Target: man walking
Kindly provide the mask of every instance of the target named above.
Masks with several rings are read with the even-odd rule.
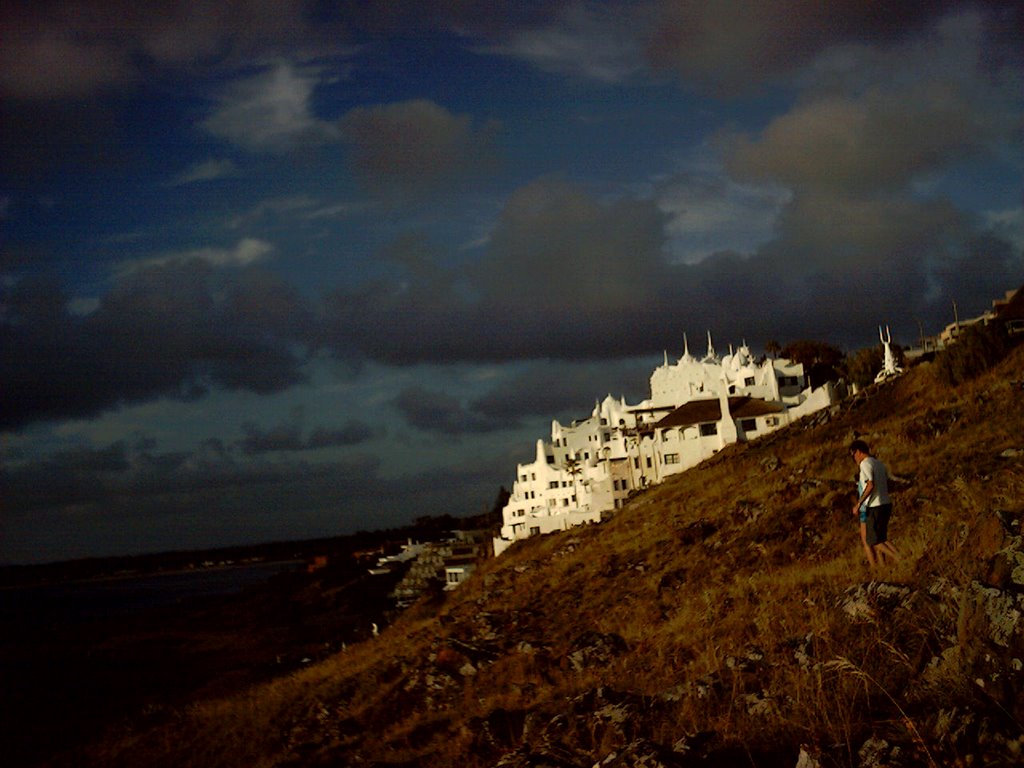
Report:
[[[887,557],[895,561],[900,559],[896,551],[888,541],[888,526],[892,508],[891,500],[888,493],[888,473],[884,464],[872,456],[866,443],[858,438],[849,445],[849,452],[859,467],[862,490],[851,512],[855,517],[861,515],[861,506],[865,507],[863,517],[862,540],[869,566],[873,567]]]

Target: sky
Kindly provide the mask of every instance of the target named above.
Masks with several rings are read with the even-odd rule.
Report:
[[[1013,2],[626,1],[327,0],[77,0],[8,0],[0,10],[0,563],[28,563],[331,536],[399,526],[425,515],[471,515],[488,509],[556,419],[585,418],[608,393],[634,404],[648,395],[648,376],[663,357],[702,352],[710,330],[717,350],[812,338],[851,351],[877,343],[880,323],[904,346],[960,317],[976,316],[1024,278],[1024,10]]]

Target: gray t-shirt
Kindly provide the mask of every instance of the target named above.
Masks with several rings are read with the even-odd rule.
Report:
[[[891,503],[888,491],[888,477],[887,470],[884,464],[876,458],[869,456],[860,462],[860,482],[865,485],[869,481],[873,481],[874,485],[872,492],[866,501],[867,507],[875,507]]]

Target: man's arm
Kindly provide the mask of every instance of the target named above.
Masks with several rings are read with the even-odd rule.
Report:
[[[858,515],[862,504],[870,497],[874,489],[875,485],[873,480],[869,479],[865,484],[861,495],[853,507],[852,515]]]

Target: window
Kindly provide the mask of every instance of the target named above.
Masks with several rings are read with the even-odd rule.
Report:
[[[634,464],[634,468],[639,470],[640,466],[639,458],[634,458],[633,462]]]
[[[562,499],[562,506],[567,507],[569,503],[569,500],[567,499]]]
[[[549,488],[552,489],[557,489],[559,486],[559,481],[555,480],[556,481],[550,481],[549,484]]]
[[[554,464],[555,462],[555,457],[552,455],[547,455],[547,463],[550,464]]]
[[[525,483],[528,479],[527,475],[525,474],[520,476],[520,480]]]
[[[665,465],[672,464],[679,464],[679,454],[675,453],[668,453],[664,455],[663,461]]]
[[[745,378],[744,383],[745,386],[753,386],[755,383],[755,377],[751,376]]]
[[[770,416],[765,418],[765,424],[768,426],[777,426],[779,422],[779,418],[774,416]]]
[[[536,473],[531,473],[531,478],[532,480],[536,480]]]
[[[606,443],[610,441],[610,433],[606,432],[602,434],[603,440]]]
[[[538,526],[531,526],[530,529],[530,534],[531,536],[540,534],[540,527]]]
[[[740,419],[740,425],[741,429],[745,432],[754,432],[757,428],[756,423],[756,419]]]
[[[551,507],[555,507],[557,503],[557,499],[553,498],[549,498],[548,501],[548,506]]]
[[[651,468],[652,466],[652,459],[649,455],[647,458],[646,456],[646,464],[647,468]]]
[[[700,425],[700,436],[712,436],[717,435],[717,423],[705,423]]]

